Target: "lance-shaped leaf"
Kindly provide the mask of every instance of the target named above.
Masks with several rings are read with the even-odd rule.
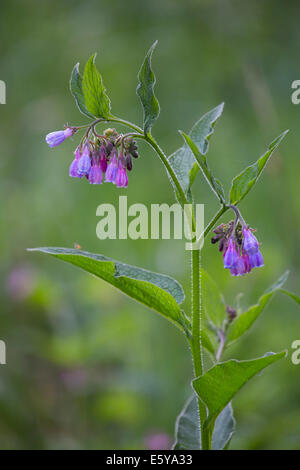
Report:
[[[215,355],[216,347],[215,343],[207,329],[202,329],[201,331],[200,329],[200,334],[202,345],[207,351],[209,353],[214,357]]]
[[[175,280],[169,276],[156,273],[140,268],[115,261],[100,254],[95,254],[75,249],[60,248],[54,247],[33,248],[28,251],[38,251],[49,254],[57,258],[72,264],[104,280],[129,296],[158,312],[172,322],[182,330],[187,332],[189,328],[189,321],[182,310],[180,306],[184,299],[184,293],[180,284]]]
[[[149,50],[145,58],[141,68],[139,72],[138,77],[139,82],[136,90],[139,97],[141,101],[143,109],[143,127],[145,134],[149,133],[155,121],[159,115],[160,109],[158,101],[154,93],[154,86],[156,82],[156,79],[151,67],[151,61],[153,52],[157,44],[156,40]]]
[[[282,140],[285,136],[289,130],[286,130],[270,144],[268,148],[266,153],[262,156],[253,164],[249,166],[237,176],[233,179],[230,191],[230,200],[231,204],[236,204],[240,202],[248,193],[253,186],[254,186],[268,161],[272,154],[277,148]]]
[[[168,158],[175,173],[185,194],[188,195],[190,189],[199,171],[199,166],[195,159],[194,155],[189,146],[186,143]],[[224,107],[224,103],[222,103],[205,114],[198,120],[190,131],[189,136],[197,146],[200,153],[203,155],[207,153],[209,146],[209,141],[214,131],[214,127],[217,120],[221,115]]]
[[[226,317],[226,307],[224,303],[224,300],[216,284],[213,280],[208,274],[205,270],[201,269],[201,294],[202,302],[201,302],[204,313],[204,317],[207,322],[211,322],[215,326],[221,328]]]
[[[98,118],[106,118],[111,116],[110,109],[111,111],[110,100],[105,89],[103,83],[102,77],[96,67],[95,62],[96,54],[94,54],[88,61],[86,64],[82,81],[82,88],[84,97],[85,105],[88,111],[94,116]]]
[[[197,163],[203,174],[205,178],[212,190],[216,195],[221,203],[224,204],[225,200],[224,190],[222,185],[220,181],[215,178],[212,172],[207,163],[207,160],[205,155],[201,153],[198,147],[191,137],[181,131],[181,134],[192,152],[195,158]]]
[[[201,450],[201,436],[199,422],[199,418],[197,397],[194,393],[186,403],[182,411],[177,418],[175,428],[175,441],[173,449],[178,450]],[[222,450],[227,448],[232,437],[235,427],[235,421],[233,415],[232,405],[229,403],[220,414],[216,420],[212,440],[212,450]]]
[[[85,115],[92,118],[94,117],[87,109],[85,103],[85,101],[82,88],[82,79],[81,75],[79,71],[79,63],[77,63],[73,68],[70,80],[70,90],[80,111],[81,112]]]
[[[299,305],[300,305],[300,297],[295,294],[284,289],[279,289],[280,292],[286,295],[291,298]]]
[[[234,341],[244,334],[253,324],[262,312],[267,304],[276,292],[281,292],[287,295],[295,300],[300,305],[300,299],[294,294],[282,288],[288,277],[290,271],[286,271],[259,299],[258,303],[252,306],[246,311],[237,316],[233,321],[230,326],[228,330],[226,344],[228,344]]]
[[[197,394],[208,409],[208,417],[204,425],[211,431],[217,418],[224,408],[228,405],[239,390],[253,377],[269,365],[284,357],[287,353],[284,351],[279,353],[269,353],[263,357],[251,360],[239,361],[235,360],[231,360],[222,363],[218,363],[201,376],[193,380],[193,386]]]

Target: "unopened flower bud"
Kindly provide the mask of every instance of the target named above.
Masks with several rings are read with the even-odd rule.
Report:
[[[130,154],[127,154],[125,158],[126,166],[127,170],[130,171],[132,170],[132,160]]]
[[[76,130],[71,128],[67,128],[64,130],[57,131],[47,134],[47,135],[45,139],[48,144],[51,148],[53,148],[59,145],[67,139],[67,138],[72,136]]]
[[[228,315],[229,319],[230,323],[231,322],[235,319],[237,315],[237,311],[233,308],[228,305],[226,307],[226,311]]]

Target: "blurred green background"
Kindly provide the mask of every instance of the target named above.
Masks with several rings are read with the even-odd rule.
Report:
[[[153,62],[157,78],[156,93],[161,105],[161,115],[152,132],[169,155],[182,144],[177,129],[188,130],[203,113],[225,100],[225,109],[211,141],[209,163],[228,188],[232,177],[260,156],[272,140],[288,127],[291,131],[268,165],[262,178],[240,207],[248,223],[258,228],[266,266],[242,278],[232,278],[223,268],[218,250],[207,241],[202,259],[203,266],[216,280],[231,306],[238,293],[243,293],[241,303],[244,308],[257,300],[258,296],[288,268],[291,272],[287,287],[299,293],[299,233],[300,211],[299,180],[300,169],[299,148],[300,107],[291,103],[291,82],[300,78],[299,51],[299,2],[263,1],[138,0],[62,1],[14,1],[2,0],[0,21],[0,78],[7,84],[7,105],[0,105],[1,231],[0,337],[7,344],[7,365],[0,366],[0,449],[120,449],[165,448],[171,445],[175,418],[188,396],[192,370],[189,352],[182,334],[156,314],[122,295],[108,285],[72,267],[40,254],[26,252],[27,247],[80,245],[87,251],[102,253],[115,259],[172,275],[189,290],[189,259],[180,241],[111,240],[101,241],[96,237],[96,208],[102,202],[117,204],[119,195],[128,194],[128,204],[173,202],[173,195],[165,171],[152,151],[142,144],[126,191],[107,185],[99,187],[69,178],[68,169],[78,137],[51,151],[44,142],[45,133],[62,128],[64,123],[83,124],[87,121],[78,111],[68,89],[69,76],[76,61],[83,63],[97,50],[97,63],[111,98],[113,113],[137,123],[141,123],[142,113],[135,91],[138,71],[146,51],[156,38],[159,42]],[[228,352],[226,357],[251,358],[269,351],[289,350],[289,356],[253,380],[234,400],[237,429],[231,449],[300,449],[300,367],[291,363],[291,343],[300,337],[300,310],[292,301],[277,294],[247,336]],[[216,211],[216,200],[199,174],[195,187],[198,202],[205,203],[206,222]]]

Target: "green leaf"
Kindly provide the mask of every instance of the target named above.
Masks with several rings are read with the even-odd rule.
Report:
[[[94,117],[101,118],[106,118],[111,116],[110,110],[111,112],[110,100],[106,93],[103,83],[102,77],[96,67],[95,62],[96,54],[94,54],[88,61],[86,64],[84,73],[82,81],[82,87],[85,103],[87,109]]]
[[[170,164],[175,172],[177,177],[184,192],[188,194],[191,187],[199,171],[199,166],[195,159],[194,155],[189,146],[186,143],[169,157]],[[217,120],[221,115],[224,107],[224,103],[222,103],[205,114],[198,120],[190,131],[189,136],[197,146],[200,153],[203,155],[207,153],[209,146],[209,140],[214,131],[214,127]]]
[[[286,281],[290,271],[286,271],[264,294],[260,297],[258,303],[252,306],[246,311],[237,316],[231,324],[228,330],[226,344],[230,343],[234,341],[244,334],[252,325],[258,317],[262,312],[269,301],[275,293],[276,291],[280,291],[282,286]]]
[[[85,105],[84,94],[83,96],[82,85],[82,78],[79,71],[79,63],[77,63],[73,68],[70,80],[70,90],[80,111],[81,112],[85,115],[89,117],[94,117],[87,109]]]
[[[201,376],[193,380],[193,386],[197,394],[208,409],[208,417],[205,423],[205,427],[212,430],[216,419],[222,411],[231,401],[235,395],[242,387],[245,383],[269,365],[275,362],[286,355],[285,351],[278,353],[269,353],[263,357],[251,360],[239,361],[233,359],[226,362],[218,363]]]
[[[226,309],[223,298],[216,284],[208,274],[208,273],[201,268],[201,284],[202,306],[204,311],[205,319],[213,323],[217,327],[221,328],[226,317]]]
[[[175,428],[175,442],[173,448],[175,450],[201,450],[201,437],[199,423],[198,403],[197,397],[194,393],[186,403],[182,411],[177,418]],[[229,403],[217,418],[213,433],[212,442],[212,450],[222,450],[228,446],[235,428],[235,421],[233,415],[232,405]]]
[[[198,147],[191,137],[184,133],[185,132],[179,131],[187,144],[191,150],[195,158],[197,163],[203,174],[205,178],[212,190],[216,195],[221,203],[221,204],[225,204],[225,196],[223,187],[220,181],[215,178],[212,172],[207,163],[207,159],[206,159],[205,155],[201,154],[201,153]]]
[[[220,450],[227,449],[230,443],[233,434],[235,430],[235,420],[233,414],[233,410],[230,402],[222,411],[217,418],[215,424],[212,440],[212,450]]]
[[[38,251],[49,254],[57,258],[72,264],[104,280],[132,298],[155,310],[172,322],[182,330],[187,331],[189,328],[189,322],[179,305],[184,301],[184,293],[180,284],[171,277],[115,261],[100,254],[95,254],[75,249],[51,247],[44,247],[42,248],[35,248],[28,251]]]
[[[154,86],[156,82],[156,79],[151,67],[151,61],[153,52],[157,44],[156,40],[149,50],[145,58],[141,68],[138,75],[138,79],[139,81],[136,92],[139,97],[142,104],[144,116],[143,117],[143,125],[144,133],[147,134],[149,133],[154,123],[158,117],[160,112],[160,107],[157,99],[154,93]]]
[[[247,167],[246,169],[233,179],[230,191],[230,202],[235,205],[241,201],[255,184],[257,181],[265,166],[273,152],[276,150],[282,140],[288,132],[288,130],[286,130],[270,144],[268,148],[266,153],[262,156],[253,164]]]
[[[200,332],[201,342],[202,340],[202,345],[214,358],[216,348],[207,330],[206,329],[202,329]]]
[[[280,292],[288,296],[293,299],[296,303],[300,305],[300,297],[295,294],[284,289],[279,289]]]

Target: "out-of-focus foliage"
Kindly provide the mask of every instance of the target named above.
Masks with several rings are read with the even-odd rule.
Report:
[[[224,182],[228,192],[232,177],[254,162],[270,141],[284,129],[291,128],[282,148],[272,157],[255,189],[240,205],[244,218],[258,229],[266,266],[242,278],[231,278],[214,247],[207,240],[201,263],[220,287],[232,307],[239,301],[244,307],[255,303],[261,293],[288,267],[291,271],[288,288],[299,293],[299,237],[300,209],[299,184],[300,161],[298,157],[300,108],[290,102],[291,84],[300,74],[298,56],[300,7],[298,2],[236,1],[165,0],[89,1],[3,1],[1,5],[0,78],[7,84],[7,105],[0,105],[1,238],[0,338],[7,343],[7,365],[0,365],[0,448],[164,448],[171,444],[175,418],[190,394],[189,384],[192,373],[188,349],[180,332],[142,306],[134,303],[105,283],[71,267],[25,251],[28,246],[82,246],[83,250],[102,253],[111,258],[171,275],[188,288],[189,255],[180,241],[111,240],[101,241],[96,238],[96,207],[103,202],[117,203],[119,194],[128,194],[128,204],[173,202],[174,195],[161,164],[145,144],[140,144],[140,156],[130,177],[127,193],[109,185],[93,186],[68,178],[68,169],[78,136],[51,152],[44,141],[45,133],[62,128],[64,123],[83,124],[87,121],[78,110],[68,88],[70,73],[76,61],[82,64],[97,50],[97,63],[117,115],[142,124],[142,111],[136,92],[137,74],[145,52],[156,39],[160,41],[152,64],[157,80],[155,91],[161,106],[161,114],[152,131],[169,156],[183,144],[177,129],[188,131],[198,118],[224,100],[225,106],[207,156],[209,165]],[[300,448],[299,367],[291,363],[291,343],[300,337],[300,320],[298,306],[285,296],[275,296],[248,334],[225,354],[243,359],[255,357],[269,350],[289,349],[289,355],[250,383],[234,400],[237,431],[231,443],[232,448]],[[216,202],[199,172],[193,186],[199,202],[204,202],[207,222],[215,211]]]

